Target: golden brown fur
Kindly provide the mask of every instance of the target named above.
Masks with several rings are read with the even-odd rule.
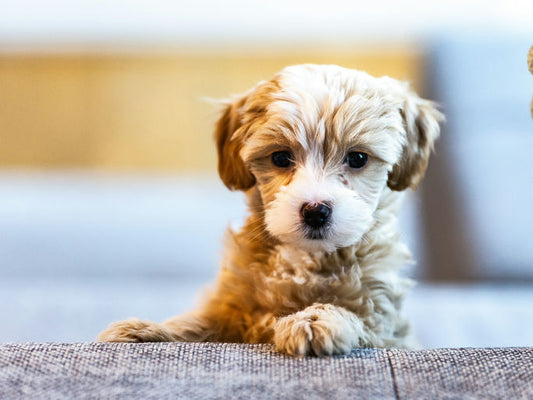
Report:
[[[172,318],[160,324],[132,319],[113,324],[98,337],[103,341],[208,341],[272,343],[281,351],[294,355],[323,355],[348,353],[355,347],[409,346],[408,324],[400,315],[401,301],[412,282],[399,276],[398,269],[410,259],[408,249],[400,242],[396,222],[403,189],[416,187],[424,173],[433,144],[439,133],[438,122],[443,118],[431,102],[418,98],[406,85],[389,78],[376,79],[364,73],[333,66],[302,65],[287,68],[269,81],[263,82],[234,102],[227,105],[217,125],[216,138],[219,160],[219,174],[228,188],[246,191],[251,215],[238,232],[228,231],[221,271],[215,286],[199,308],[187,314]],[[307,237],[298,213],[302,203],[324,201],[333,206],[333,218],[319,239]],[[346,153],[363,150],[368,156],[368,164],[357,170],[346,166]],[[288,169],[272,166],[271,154],[279,150],[290,151],[294,162]]]

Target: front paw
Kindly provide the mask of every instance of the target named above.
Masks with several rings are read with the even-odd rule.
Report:
[[[161,325],[150,321],[143,321],[136,318],[131,318],[126,320],[113,323],[105,330],[98,335],[97,340],[103,342],[164,342],[175,341],[174,337]]]
[[[301,356],[310,355],[323,356],[337,354],[347,354],[359,345],[363,330],[363,324],[355,315],[342,308],[327,304],[316,304],[301,311],[279,319],[275,326],[274,341],[277,350],[293,356]]]

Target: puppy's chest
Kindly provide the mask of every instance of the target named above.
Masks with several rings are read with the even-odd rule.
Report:
[[[285,301],[289,304],[311,304],[315,302],[337,302],[350,297],[357,296],[361,288],[361,271],[355,258],[342,259],[338,257],[326,257],[322,255],[313,255],[289,246],[278,246],[269,259],[262,281],[264,292],[269,294],[278,305]]]

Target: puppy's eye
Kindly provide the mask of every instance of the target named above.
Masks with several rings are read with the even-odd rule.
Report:
[[[271,157],[272,163],[276,166],[281,168],[285,168],[289,167],[294,164],[293,155],[288,151],[278,151],[273,153],[272,153]]]
[[[360,152],[351,152],[347,154],[346,160],[347,164],[352,168],[357,169],[359,169],[365,166],[368,161],[368,156],[366,153]]]

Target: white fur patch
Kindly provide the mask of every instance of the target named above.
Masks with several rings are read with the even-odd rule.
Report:
[[[373,220],[372,215],[375,206],[374,201],[367,201],[356,192],[346,187],[338,177],[325,175],[325,171],[307,166],[299,169],[289,185],[282,186],[276,196],[266,210],[265,217],[266,226],[270,233],[277,237],[284,243],[296,244],[303,249],[311,251],[324,251],[331,252],[337,248],[347,246],[357,242],[370,227]],[[305,203],[329,203],[332,209],[331,220],[325,231],[324,239],[307,239],[305,233],[305,225],[299,212]]]

